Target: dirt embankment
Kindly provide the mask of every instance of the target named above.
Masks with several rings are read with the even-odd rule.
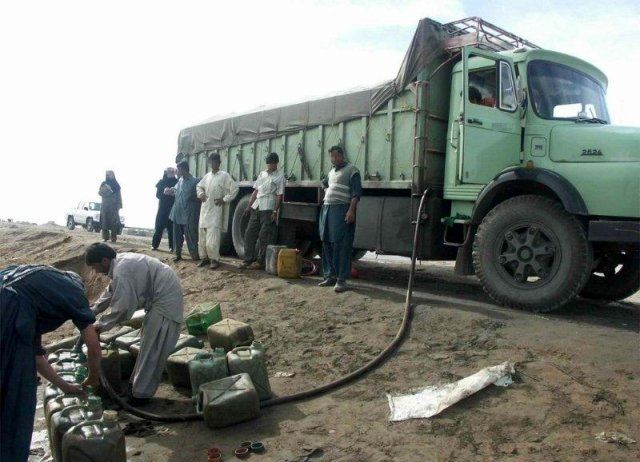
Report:
[[[447,267],[423,266],[416,288],[434,298],[418,298],[410,336],[394,357],[364,379],[319,399],[265,410],[258,420],[216,431],[208,430],[202,422],[171,425],[160,435],[127,439],[131,460],[178,461],[204,460],[204,449],[216,444],[228,453],[243,439],[261,439],[269,449],[265,455],[251,457],[257,461],[293,461],[308,448],[319,448],[325,461],[383,461],[490,460],[627,461],[638,460],[638,444],[626,446],[597,441],[593,435],[603,431],[618,431],[640,442],[640,369],[638,359],[638,306],[632,303],[601,306],[578,301],[557,314],[540,316],[492,306],[473,282],[453,277]],[[117,244],[119,251],[130,250],[151,254],[174,266],[183,281],[187,311],[201,301],[220,301],[225,316],[249,322],[267,349],[269,373],[296,372],[293,378],[272,378],[272,386],[278,396],[300,391],[334,379],[358,367],[376,355],[396,334],[403,308],[402,288],[407,268],[361,262],[361,279],[354,291],[339,295],[315,286],[316,279],[289,282],[260,273],[239,271],[235,259],[225,259],[222,271],[198,270],[190,260],[174,265],[167,252],[151,252],[147,240],[128,238]],[[89,297],[94,299],[107,282],[87,271],[82,262],[82,251],[95,237],[84,231],[0,224],[0,266],[21,263],[45,263],[79,272],[88,283]],[[408,393],[411,389],[452,381],[506,360],[518,363],[516,382],[508,388],[489,387],[431,419],[389,423],[385,392]],[[158,401],[153,409],[187,411],[189,404]],[[158,396],[185,400],[184,395],[163,384]],[[54,340],[70,332],[70,327],[48,336]]]

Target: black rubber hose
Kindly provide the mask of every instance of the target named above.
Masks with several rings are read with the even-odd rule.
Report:
[[[421,240],[420,235],[423,211],[426,198],[429,193],[428,187],[423,194],[420,203],[415,228],[410,271],[405,303],[405,309],[401,325],[399,330],[392,342],[379,354],[369,362],[358,369],[334,381],[313,389],[282,397],[278,397],[265,401],[261,402],[261,408],[264,408],[307,399],[323,394],[343,386],[353,381],[374,369],[387,359],[399,346],[402,342],[408,330],[410,324],[412,313],[412,297],[415,274],[415,265]]]
[[[101,385],[114,400],[126,411],[136,416],[144,419],[162,422],[185,422],[189,421],[202,420],[203,416],[197,413],[172,415],[165,415],[148,412],[135,407],[131,405],[123,398],[119,396],[111,386],[108,380],[105,376],[102,369],[100,372],[100,381]]]
[[[348,384],[379,366],[383,362],[400,346],[408,330],[411,321],[412,311],[412,299],[415,274],[415,266],[421,242],[421,226],[425,202],[429,194],[428,187],[422,195],[418,210],[415,226],[411,263],[408,285],[406,294],[404,314],[400,328],[393,340],[385,349],[368,363],[356,370],[336,380],[316,388],[287,396],[275,398],[261,402],[260,407],[264,408],[304,400],[321,395]],[[204,417],[200,414],[166,415],[156,414],[144,411],[132,406],[115,392],[104,375],[103,371],[100,371],[100,382],[110,396],[126,411],[140,418],[163,422],[182,422],[200,420]],[[77,346],[82,344],[80,339]]]

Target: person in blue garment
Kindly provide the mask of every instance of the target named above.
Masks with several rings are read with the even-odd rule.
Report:
[[[175,186],[170,189],[175,197],[174,203],[170,213],[170,218],[174,224],[174,246],[175,256],[174,261],[178,262],[182,260],[182,251],[185,238],[187,243],[187,247],[192,260],[199,261],[200,259],[198,251],[198,231],[201,201],[197,196],[196,187],[200,180],[189,172],[189,166],[188,162],[183,160],[177,164],[177,171],[180,178]]]
[[[330,157],[333,167],[322,183],[325,190],[324,200],[319,221],[319,234],[323,243],[322,252],[322,264],[324,280],[318,286],[325,287],[334,286],[334,290],[339,293],[347,290],[347,281],[350,276],[357,207],[362,192],[361,177],[357,168],[345,160],[344,151],[340,146],[332,146],[329,150]]]
[[[37,373],[66,393],[83,394],[83,387],[98,385],[101,351],[98,334],[94,327],[95,315],[91,312],[82,281],[77,274],[42,265],[21,265],[0,269],[0,461],[24,462],[28,459],[36,405]],[[89,374],[82,386],[69,383],[62,379],[47,361],[40,336],[57,328],[70,319],[80,331],[87,348]]]

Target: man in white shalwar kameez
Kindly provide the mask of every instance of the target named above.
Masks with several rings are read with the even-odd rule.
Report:
[[[220,246],[222,232],[228,230],[230,204],[236,197],[239,189],[237,184],[227,172],[220,170],[221,160],[219,154],[212,154],[210,158],[212,171],[206,174],[196,186],[197,197],[202,201],[199,222],[199,243],[198,248],[199,254],[202,259],[198,266],[203,267],[209,265],[212,270],[220,267]]]
[[[131,379],[129,399],[132,404],[145,404],[155,393],[161,381],[161,377],[168,357],[174,349],[178,340],[183,319],[183,292],[179,278],[173,269],[153,257],[135,253],[124,253],[118,254],[106,244],[92,244],[87,250],[85,256],[86,264],[98,272],[109,276],[112,282],[91,308],[96,315],[112,308],[95,324],[99,332],[108,331],[117,324],[130,319],[135,311],[143,308],[146,312],[142,328],[140,350]]]

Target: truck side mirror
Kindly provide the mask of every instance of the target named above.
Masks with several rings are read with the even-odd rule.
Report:
[[[88,211],[89,210],[88,207],[84,206],[86,207],[83,207],[83,209],[84,211]]]

